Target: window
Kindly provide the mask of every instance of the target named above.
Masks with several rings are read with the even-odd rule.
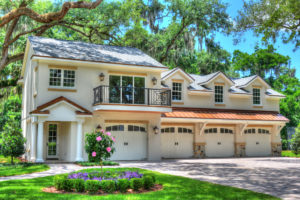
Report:
[[[166,127],[168,128],[163,128],[161,129],[161,133],[174,133],[175,132],[175,128],[173,127]]]
[[[211,128],[209,129],[205,129],[204,133],[206,134],[211,133],[217,133],[217,128]]]
[[[217,85],[215,87],[215,103],[223,103],[223,86]]]
[[[180,127],[178,129],[178,133],[187,133],[192,134],[192,129]]]
[[[172,100],[175,101],[182,101],[182,83],[173,82],[172,85]]]
[[[233,130],[225,128],[221,128],[220,131],[222,133],[229,134],[233,134]]]
[[[106,127],[106,131],[124,131],[124,125],[112,125],[114,126],[110,126]]]
[[[75,71],[73,70],[55,69],[50,69],[50,72],[49,85],[55,87],[66,87],[71,88],[75,87]]]
[[[133,125],[128,125],[128,131],[135,132],[146,132],[146,129],[144,127]]]
[[[256,133],[256,129],[247,129],[243,132],[246,134],[255,134]]]
[[[260,89],[258,88],[253,88],[253,104],[256,105],[260,105],[261,104],[260,95]]]
[[[258,129],[258,133],[261,134],[270,134],[269,130],[263,129]]]

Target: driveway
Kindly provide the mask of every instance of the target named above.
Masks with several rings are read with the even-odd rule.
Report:
[[[120,167],[135,167],[147,169],[163,173],[182,176],[204,181],[241,188],[268,194],[279,197],[283,199],[300,199],[300,158],[265,158],[236,158],[200,159],[191,159],[169,160],[164,160],[159,162],[141,161],[131,161],[133,162],[124,161],[120,162]],[[74,164],[49,164],[50,170],[43,172],[36,173],[11,177],[0,177],[0,181],[33,178],[58,174],[62,173],[66,173],[89,167],[80,167]]]

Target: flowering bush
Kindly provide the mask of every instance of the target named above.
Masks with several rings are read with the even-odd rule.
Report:
[[[105,132],[104,130],[100,130],[92,133],[87,133],[85,137],[85,149],[88,155],[88,158],[89,162],[101,162],[104,160],[108,159],[113,154],[115,150],[112,146],[115,141],[115,139],[113,136],[112,137],[110,132]]]

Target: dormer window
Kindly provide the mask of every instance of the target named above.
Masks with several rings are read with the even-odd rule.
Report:
[[[58,69],[50,69],[50,75],[49,82],[49,86],[56,87],[74,88],[75,86],[75,72],[74,70]]]
[[[182,101],[182,83],[174,82],[172,84],[172,101]]]
[[[221,85],[215,85],[215,103],[223,103],[223,86]]]
[[[260,105],[261,104],[260,93],[260,89],[258,88],[253,88],[253,104],[256,105]]]

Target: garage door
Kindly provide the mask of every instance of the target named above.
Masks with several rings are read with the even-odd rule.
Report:
[[[246,138],[246,156],[270,156],[271,154],[271,139],[270,130],[259,128],[250,128],[252,129],[247,129],[244,131]]]
[[[147,139],[146,124],[116,124],[112,125],[106,125],[106,131],[109,131],[116,139],[116,141],[114,145],[115,149],[116,149],[111,158],[111,160],[142,160],[146,159],[147,155]]]
[[[162,127],[161,130],[161,145],[162,157],[165,158],[191,158],[193,155],[193,138],[194,136],[193,131],[193,127],[191,126],[192,127],[186,126],[188,127]]]
[[[225,128],[209,128],[204,130],[205,136],[206,145],[205,148],[205,153],[207,157],[230,157],[234,156],[234,138],[233,129]]]

